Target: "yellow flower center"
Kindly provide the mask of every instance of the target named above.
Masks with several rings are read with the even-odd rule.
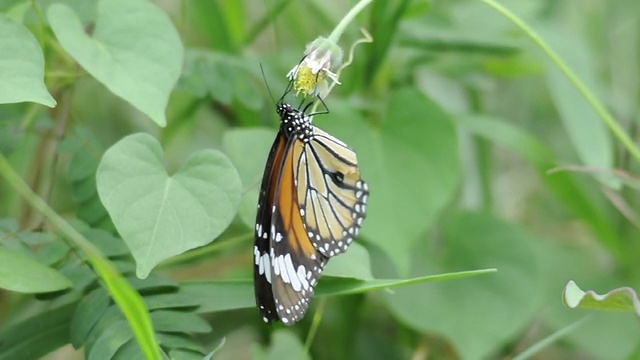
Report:
[[[294,88],[297,93],[301,92],[305,94],[310,94],[315,91],[318,83],[322,81],[326,78],[326,73],[324,69],[315,74],[312,71],[312,69],[305,65],[301,65],[298,69],[295,80],[294,84]]]

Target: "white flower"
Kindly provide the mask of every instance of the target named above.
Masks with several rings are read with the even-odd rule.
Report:
[[[287,76],[290,80],[294,82],[294,90],[298,93],[302,92],[305,95],[322,93],[328,89],[326,78],[328,78],[336,84],[340,84],[338,76],[331,70],[340,67],[342,59],[342,50],[336,45],[325,38],[320,37],[307,46],[303,60],[290,71]]]

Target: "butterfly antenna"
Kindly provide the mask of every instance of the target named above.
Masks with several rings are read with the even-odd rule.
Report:
[[[276,102],[273,96],[266,78],[265,74],[264,69],[261,63],[260,62],[260,67],[263,78],[264,81],[269,94],[271,98],[273,103],[276,104]],[[280,100],[282,100],[281,98]]]

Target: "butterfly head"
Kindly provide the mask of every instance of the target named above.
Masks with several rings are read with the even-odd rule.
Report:
[[[297,137],[302,141],[306,143],[313,137],[313,128],[311,124],[311,117],[306,115],[303,111],[292,107],[290,104],[283,103],[278,105],[277,110],[281,120],[281,128],[284,132],[287,138]]]

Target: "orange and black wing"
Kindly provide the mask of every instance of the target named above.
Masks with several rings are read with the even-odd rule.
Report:
[[[345,143],[314,126],[312,140],[305,146],[305,150],[299,157],[297,165],[297,194],[308,236],[316,249],[326,257],[332,257],[347,250],[358,234],[366,214],[366,205],[369,192],[367,184],[361,178],[355,152],[348,147]]]
[[[288,326],[300,321],[308,309],[314,290],[328,259],[315,249],[309,238],[301,213],[297,196],[296,169],[295,165],[304,147],[304,143],[295,138],[291,140],[290,150],[286,152],[276,187],[272,217],[272,233],[271,246],[273,250],[272,264],[272,286],[276,309],[281,321]]]
[[[267,160],[260,190],[257,212],[255,232],[254,253],[254,287],[256,304],[265,322],[273,322],[279,319],[275,306],[272,290],[272,282],[270,230],[272,222],[272,213],[273,201],[275,194],[275,189],[285,152],[286,138],[281,132],[279,132],[272,146]]]
[[[296,138],[286,139],[280,134],[275,142],[268,160],[260,196],[256,230],[256,242],[254,250],[255,261],[254,272],[256,298],[257,304],[266,322],[281,320],[285,325],[291,325],[302,319],[308,308],[316,285],[326,264],[327,258],[315,249],[309,238],[301,213],[297,196],[296,183],[297,169],[294,165],[304,148],[304,144]]]

